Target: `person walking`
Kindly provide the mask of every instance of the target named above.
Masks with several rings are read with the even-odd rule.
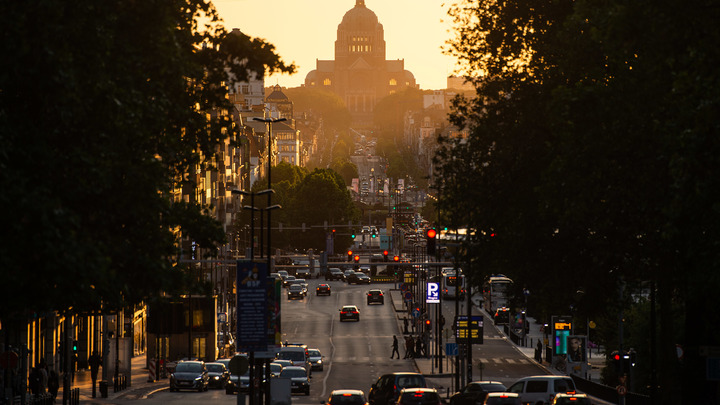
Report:
[[[55,402],[59,388],[59,378],[57,373],[52,367],[49,372],[48,381],[48,391],[52,397],[52,403],[56,403]]]
[[[398,356],[398,359],[400,359],[398,348],[399,343],[397,338],[396,335],[393,335],[392,351],[391,358],[392,359],[393,359],[395,354],[399,355]]]
[[[424,346],[423,342],[420,336],[418,336],[415,343],[415,351],[416,357],[427,357]]]
[[[102,361],[96,350],[94,350],[91,355],[88,359],[88,365],[90,366],[92,383],[92,397],[95,398],[96,396],[96,385],[99,368],[102,362]]]

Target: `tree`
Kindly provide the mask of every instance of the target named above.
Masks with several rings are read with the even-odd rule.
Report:
[[[225,97],[229,69],[239,81],[247,78],[248,72],[294,71],[294,66],[283,63],[268,43],[239,34],[229,35],[220,24],[212,3],[196,0],[156,2],[99,2],[81,0],[76,2],[50,1],[40,5],[8,3],[3,6],[2,23],[12,43],[5,41],[0,69],[0,180],[3,185],[0,207],[5,225],[0,248],[1,286],[0,317],[4,320],[43,311],[76,311],[119,308],[165,291],[172,293],[182,287],[182,275],[175,266],[181,234],[210,251],[225,238],[220,225],[206,214],[209,208],[195,202],[177,202],[173,197],[175,190],[194,186],[195,169],[207,167],[219,142],[236,132],[227,114],[231,107]],[[28,294],[16,294],[20,287],[28,289]],[[210,22],[200,27],[201,18]]]

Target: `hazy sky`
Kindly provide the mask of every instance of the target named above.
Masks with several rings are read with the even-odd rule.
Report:
[[[287,62],[295,62],[299,71],[293,75],[276,75],[266,79],[265,86],[279,84],[285,87],[297,87],[304,83],[305,75],[316,67],[316,60],[334,60],[334,43],[337,37],[337,28],[346,12],[355,6],[356,0],[212,0],[229,31],[237,27],[248,36],[263,38],[275,46],[278,54]],[[450,36],[446,6],[439,0],[366,0],[366,6],[376,14],[384,30],[386,45],[386,59],[405,59],[405,69],[413,73],[421,89],[446,89],[446,77],[453,74],[456,60],[443,54],[440,48]]]

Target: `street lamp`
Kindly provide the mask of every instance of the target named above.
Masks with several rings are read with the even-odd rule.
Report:
[[[271,182],[272,150],[271,140],[272,134],[272,124],[278,122],[286,121],[286,118],[264,118],[254,117],[252,120],[266,123],[268,126],[268,167],[267,172],[268,186],[269,190],[272,187]],[[268,271],[270,271],[271,259],[271,226],[270,228],[271,218],[269,210],[268,213],[268,236],[267,251],[268,267]],[[270,206],[271,202],[271,197],[268,193],[268,198],[267,205]]]
[[[231,194],[237,194],[245,196],[250,196],[251,200],[251,206],[245,206],[242,208],[250,207],[254,210],[254,197],[257,195],[271,194],[275,191],[271,189],[266,189],[254,193],[235,189],[231,191]],[[251,215],[251,237],[250,260],[254,260],[254,211]]]

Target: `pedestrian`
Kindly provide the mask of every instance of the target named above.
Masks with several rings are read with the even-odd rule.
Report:
[[[411,336],[409,336],[408,341],[408,352],[409,358],[413,358],[416,356],[415,347],[415,342],[413,337]]]
[[[57,372],[51,368],[49,372],[48,381],[48,390],[52,397],[52,401],[54,404],[59,388],[59,380]]]
[[[41,358],[39,364],[39,371],[41,376],[40,387],[40,394],[44,394],[47,390],[48,386],[48,376],[47,365],[44,359],[45,358]]]
[[[102,361],[96,350],[94,350],[91,355],[88,359],[88,365],[90,366],[92,383],[92,396],[96,398],[96,385],[97,377],[100,365],[101,365]]]
[[[405,353],[403,358],[405,359],[409,358],[410,348],[410,346],[408,342],[409,339],[413,339],[409,336],[405,336],[404,338],[405,344]]]
[[[415,347],[415,353],[417,357],[426,357],[425,348],[423,344],[423,342],[420,336],[418,336],[416,340]]]
[[[398,349],[398,340],[395,334],[393,337],[392,350],[391,359],[393,359],[395,354],[397,354],[398,355],[398,359],[400,359],[400,357]]]
[[[404,334],[408,334],[408,319],[406,316],[404,319],[403,317],[404,330]]]
[[[33,395],[39,395],[42,382],[42,375],[39,369],[39,365],[34,367],[33,367],[29,375],[29,387]]]
[[[541,362],[542,362],[542,344],[540,340],[541,339],[538,339],[535,352],[535,357],[536,361]]]

